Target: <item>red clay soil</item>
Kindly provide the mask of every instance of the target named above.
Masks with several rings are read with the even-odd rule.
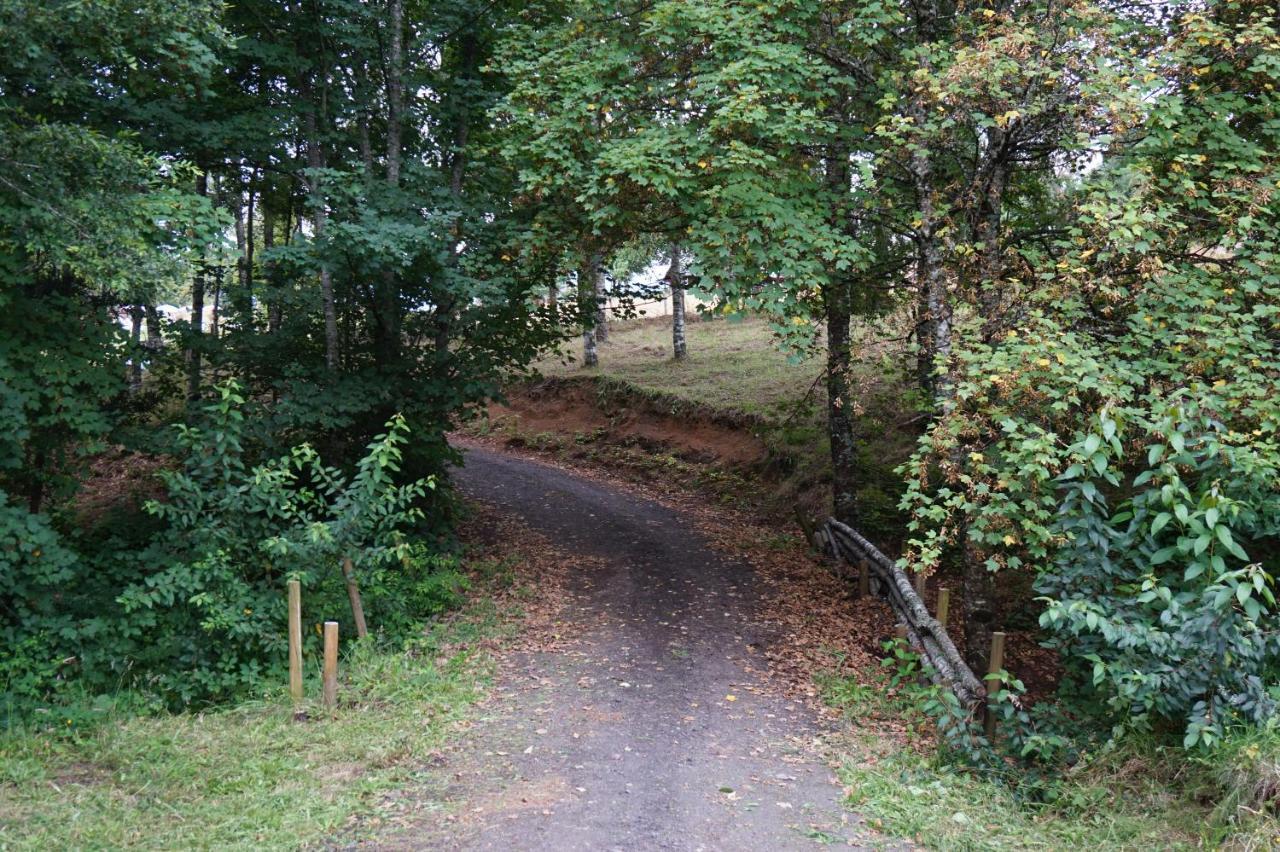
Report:
[[[500,430],[510,425],[525,435],[544,433],[592,435],[604,437],[615,443],[637,443],[652,449],[662,449],[690,461],[721,464],[732,467],[749,467],[767,459],[768,451],[763,441],[748,431],[694,417],[666,415],[639,404],[627,405],[606,414],[595,401],[592,387],[584,383],[563,383],[552,387],[544,386],[522,387],[510,392],[507,404],[491,403],[488,409],[490,421]]]

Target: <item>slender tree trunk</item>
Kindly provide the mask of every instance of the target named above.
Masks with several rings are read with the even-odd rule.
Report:
[[[594,331],[597,342],[603,343],[608,341],[609,333],[607,302],[607,294],[605,278],[598,268],[603,259],[597,258],[597,267],[593,273],[594,282],[595,316]]]
[[[467,163],[471,121],[470,85],[476,74],[480,52],[480,46],[473,32],[466,31],[460,41],[460,66],[453,98],[454,120],[452,146],[449,165],[450,179],[450,196],[457,209],[453,227],[453,243],[449,258],[450,267],[455,265],[464,242],[463,219],[463,191]],[[448,352],[452,316],[457,304],[454,294],[442,287],[436,288],[438,301],[435,347],[438,353]]]
[[[142,363],[144,352],[141,339],[144,316],[144,308],[140,305],[132,305],[130,309],[131,328],[130,339],[131,343],[128,376],[129,392],[135,395],[142,387]]]
[[[328,370],[337,371],[339,358],[339,343],[335,300],[331,272],[327,261],[322,255],[319,259],[319,270],[324,326],[325,350],[325,362]],[[308,191],[312,212],[313,237],[323,256],[327,216],[326,202],[322,191],[320,175],[312,171],[308,179]],[[320,138],[319,122],[316,113],[322,109],[322,97],[314,103],[306,118],[308,167],[313,170],[323,168],[325,163],[324,152]]]
[[[578,275],[578,291],[580,312],[583,325],[583,366],[590,368],[598,366],[597,338],[595,325],[597,317],[595,306],[598,289],[596,278],[599,274],[599,253],[592,252],[587,254]]]
[[[857,517],[856,492],[858,477],[856,446],[853,429],[853,410],[851,372],[852,360],[850,329],[851,317],[847,287],[836,282],[826,292],[827,364],[826,378],[828,405],[828,428],[832,466],[833,498],[833,516],[840,521],[854,527]]]
[[[671,262],[667,275],[667,279],[671,294],[672,306],[672,330],[673,356],[676,361],[684,361],[687,356],[685,320],[685,292],[683,276],[681,268],[680,247],[674,243],[670,248]]]
[[[255,183],[252,172],[246,195],[246,240],[242,255],[242,271],[240,282],[239,310],[241,327],[252,332],[254,328],[254,284],[255,240]]]
[[[1003,324],[1002,261],[1000,234],[1003,200],[1007,177],[1004,147],[1006,136],[1000,128],[992,128],[987,141],[985,183],[981,188],[975,233],[982,246],[979,269],[978,307],[982,323],[982,338],[990,343],[997,335]],[[963,607],[966,629],[964,654],[967,662],[974,671],[985,671],[992,635],[999,620],[995,575],[986,568],[984,553],[966,536],[963,551],[962,579]]]
[[[186,393],[188,401],[193,401],[199,397],[201,378],[201,352],[203,333],[203,317],[205,301],[206,276],[208,272],[203,248],[192,282],[192,297],[190,331],[190,345],[187,352],[187,382]],[[196,190],[198,195],[208,197],[208,173],[202,170],[197,179]]]
[[[219,266],[219,273],[214,279],[213,297],[212,304],[211,319],[209,331],[209,336],[214,340],[219,339],[221,312],[221,302],[223,290],[222,283],[224,270]]]
[[[939,220],[933,182],[933,166],[928,148],[924,143],[917,145],[911,156],[911,171],[916,192],[920,224],[917,228],[917,285],[920,289],[920,321],[918,336],[922,343],[920,358],[922,386],[935,400],[947,401],[951,394],[951,385],[945,365],[951,351],[951,307],[943,264]],[[916,118],[919,125],[924,123],[923,109]]]
[[[852,345],[851,334],[853,282],[848,279],[838,279],[831,282],[824,291],[827,344],[827,364],[826,377],[828,408],[827,417],[832,470],[833,514],[836,519],[850,526],[856,526],[857,514],[856,496],[859,477],[853,421]],[[852,177],[848,151],[841,146],[835,146],[828,156],[826,164],[826,180],[833,197],[839,200],[832,210],[833,224],[842,230],[846,227],[844,213],[845,202],[851,190]]]
[[[146,329],[147,333],[146,344],[147,349],[155,354],[163,350],[164,346],[162,327],[158,309],[155,305],[147,304],[145,308]]]
[[[268,333],[274,334],[280,330],[283,318],[282,293],[273,273],[272,261],[264,261],[265,293],[267,304],[267,323]],[[263,230],[262,235],[264,254],[268,254],[275,246],[275,217],[273,208],[264,199],[262,204]]]
[[[387,129],[386,134],[386,182],[393,194],[399,188],[403,153],[402,143],[404,100],[403,72],[404,68],[404,8],[402,0],[389,0],[388,7],[389,42],[386,54]],[[382,276],[381,286],[376,289],[375,296],[378,333],[378,361],[387,366],[400,359],[401,337],[398,277],[394,270],[387,269]],[[437,314],[443,307],[437,303]]]
[[[982,245],[980,269],[979,311],[982,321],[982,338],[989,342],[997,336],[1004,322],[1003,264],[1000,237],[1004,193],[1006,188],[1008,167],[1004,150],[1007,136],[1001,128],[991,128],[988,132],[985,173],[985,185],[981,187],[981,201],[979,205],[976,237]]]

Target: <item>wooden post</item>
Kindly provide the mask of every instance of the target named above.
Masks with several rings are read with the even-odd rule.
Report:
[[[1006,634],[1002,632],[994,632],[992,636],[988,670],[985,685],[987,690],[988,700],[985,723],[985,733],[989,740],[994,736],[996,719],[993,703],[990,698],[999,688],[995,675],[1004,669],[1004,645]]]
[[[296,710],[303,700],[302,645],[301,601],[300,581],[291,578],[288,582],[288,642],[289,664],[289,688]]]
[[[335,708],[337,703],[337,684],[338,642],[339,624],[333,621],[325,621],[323,631],[323,696],[324,706],[331,710]]]
[[[864,560],[859,563],[859,580],[858,593],[859,597],[867,597],[870,593],[870,567],[868,562]]]
[[[367,636],[367,628],[361,599],[351,559],[343,558],[342,567],[353,616],[357,637],[362,639]]]
[[[925,575],[920,572],[915,572],[914,577],[914,588],[918,596],[923,600],[926,590]]]
[[[794,505],[794,513],[796,518],[810,547],[815,550],[819,549],[819,541],[813,524],[799,505]]]
[[[949,613],[950,593],[950,589],[944,587],[939,589],[937,598],[936,609],[936,618],[944,630],[946,630]]]

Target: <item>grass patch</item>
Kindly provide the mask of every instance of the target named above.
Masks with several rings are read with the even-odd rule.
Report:
[[[470,711],[491,680],[493,658],[479,645],[512,629],[512,612],[501,611],[490,595],[514,577],[500,562],[472,565],[477,593],[464,609],[433,625],[402,652],[377,651],[370,645],[357,646],[342,662],[341,706],[331,714],[313,702],[306,707],[311,721],[296,722],[283,689],[257,701],[214,712],[111,719],[75,736],[15,730],[0,735],[0,849],[120,848],[295,848],[333,836],[360,815],[376,814],[381,792],[409,784]],[[319,696],[318,661],[309,660],[308,696]]]
[[[942,761],[935,752],[929,722],[905,697],[896,696],[882,683],[868,683],[845,677],[828,677],[821,680],[824,698],[859,725],[841,746],[840,778],[845,785],[848,805],[889,836],[908,838],[927,848],[954,850],[1041,850],[1078,849],[1130,850],[1214,848],[1271,849],[1280,844],[1280,826],[1276,814],[1276,761],[1280,754],[1280,731],[1253,732],[1205,757],[1137,738],[1085,758],[1046,789],[1050,801],[1027,801],[1008,785]]]
[[[670,326],[664,319],[615,323],[608,342],[600,347],[600,367],[590,373],[568,358],[547,358],[534,366],[544,375],[558,377],[597,374],[608,382],[609,398],[628,386],[636,396],[655,394],[686,401],[693,407],[752,417],[750,428],[763,439],[775,463],[765,475],[769,480],[765,508],[789,517],[796,504],[814,517],[825,516],[830,506],[830,467],[825,415],[824,360],[820,357],[793,357],[781,350],[767,322],[757,317],[729,317],[688,323],[689,359],[678,364],[670,358]],[[880,323],[859,320],[854,326],[855,362],[853,369],[855,430],[862,478],[857,488],[862,530],[890,549],[900,536],[904,521],[897,507],[903,483],[893,470],[910,455],[923,422],[904,347],[891,341],[902,336]],[[614,403],[604,397],[600,407],[606,410]]]
[[[765,321],[752,317],[730,318],[688,322],[686,329],[689,358],[680,364],[671,359],[671,335],[669,323],[655,319],[614,323],[608,342],[600,346],[600,373],[645,388],[664,392],[710,407],[769,417],[786,417],[822,373],[821,360],[788,358],[777,346]],[[562,358],[546,358],[534,366],[545,375],[574,375],[582,373],[579,363]]]

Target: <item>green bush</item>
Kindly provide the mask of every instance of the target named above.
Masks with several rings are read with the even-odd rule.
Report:
[[[68,683],[95,692],[135,689],[170,707],[214,702],[242,695],[258,686],[266,675],[278,676],[286,657],[285,581],[298,578],[304,588],[304,618],[309,622],[350,618],[342,562],[351,560],[374,632],[385,641],[399,642],[428,616],[457,605],[465,585],[454,560],[409,537],[423,516],[417,505],[435,485],[430,479],[398,483],[402,448],[408,439],[408,427],[400,416],[392,419],[349,474],[323,464],[314,449],[304,444],[277,458],[253,464],[245,449],[245,401],[234,382],[222,386],[199,426],[177,426],[183,467],[162,474],[169,496],[146,504],[153,523],[138,536],[79,542],[60,537],[46,517],[0,503],[0,549],[14,594],[3,638],[12,652],[0,668],[0,682],[12,714],[55,701]]]

